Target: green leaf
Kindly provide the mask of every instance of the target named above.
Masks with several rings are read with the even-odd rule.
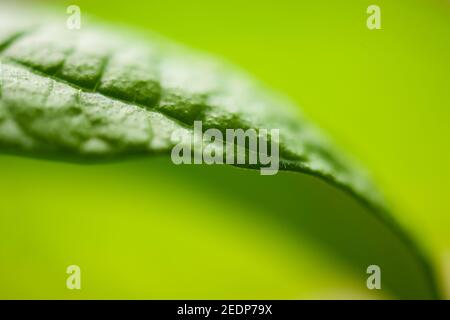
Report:
[[[375,205],[382,205],[382,201],[375,189],[362,172],[343,158],[313,126],[299,115],[294,106],[228,65],[188,51],[158,38],[128,40],[131,36],[116,37],[117,31],[104,32],[86,25],[81,31],[68,31],[62,21],[29,28],[30,20],[25,20],[23,26],[17,26],[19,18],[2,10],[2,20],[5,25],[0,39],[2,66],[0,141],[2,149],[32,155],[62,156],[74,161],[97,158],[110,158],[135,154],[168,153],[174,145],[170,138],[175,130],[185,130],[185,134],[191,134],[194,121],[202,121],[204,128],[280,129],[281,169],[312,173],[344,187]]]
[[[0,152],[75,162],[98,160],[113,160],[137,155],[148,157],[158,154],[169,154],[174,145],[171,137],[173,132],[179,131],[190,137],[194,121],[202,121],[205,128],[217,128],[223,131],[228,128],[280,129],[280,169],[313,175],[350,194],[363,205],[396,236],[412,254],[419,270],[421,297],[437,297],[437,292],[431,268],[423,253],[413,240],[393,219],[380,195],[363,170],[346,158],[310,123],[298,113],[294,105],[228,64],[178,46],[156,35],[141,37],[108,27],[84,24],[81,30],[67,30],[64,22],[52,17],[35,15],[27,16],[3,7],[0,14],[1,83],[0,90]]]

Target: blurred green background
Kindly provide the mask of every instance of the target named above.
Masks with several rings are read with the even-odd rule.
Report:
[[[402,244],[348,197],[307,176],[286,174],[261,179],[256,173],[235,168],[179,168],[161,159],[95,166],[85,166],[0,156],[0,269],[0,298],[360,298],[427,297],[428,288]],[[450,136],[450,2],[444,0],[348,1],[205,1],[114,1],[42,1],[64,16],[67,5],[78,4],[82,12],[115,24],[155,31],[187,45],[228,59],[295,101],[308,117],[325,130],[344,150],[353,155],[369,169],[393,206],[396,217],[423,245],[438,273],[438,282],[442,291],[450,291],[450,153],[448,140]],[[380,264],[389,288],[374,293],[365,287],[365,268],[370,264]],[[65,267],[77,263],[82,269],[82,291],[70,291],[65,288]],[[368,30],[366,9],[372,3],[381,7],[381,30]]]

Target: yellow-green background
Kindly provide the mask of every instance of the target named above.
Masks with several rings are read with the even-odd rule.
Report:
[[[162,160],[140,161],[90,167],[2,156],[0,160],[0,298],[354,298],[391,297],[390,292],[374,293],[365,289],[365,261],[344,242],[335,250],[319,233],[342,232],[342,238],[359,227],[337,217],[336,202],[344,213],[348,205],[332,199],[339,197],[325,187],[300,176],[282,176],[263,182],[253,173],[234,168],[175,169]],[[91,14],[112,23],[153,30],[187,45],[224,57],[250,72],[270,86],[295,100],[307,116],[324,129],[343,149],[352,154],[370,170],[393,206],[396,217],[423,245],[438,273],[439,285],[443,291],[450,286],[450,154],[448,141],[450,134],[450,3],[444,0],[348,1],[236,1],[171,1],[50,1],[51,6],[63,16],[68,4],[78,4],[83,14]],[[301,215],[322,213],[308,236],[285,228],[277,219],[286,219],[277,209],[276,200],[292,202],[279,208],[288,211],[297,208]],[[65,266],[79,264],[83,273],[82,291],[76,292],[65,289]],[[381,6],[381,30],[367,30],[366,9],[371,3]],[[247,182],[254,198],[251,202],[239,196],[246,188],[232,189]],[[286,186],[285,198],[269,187],[271,183],[281,189]],[[264,208],[264,202],[271,198],[274,205]],[[313,201],[331,203],[327,205],[312,205]],[[364,250],[364,243],[358,243],[359,250]],[[405,287],[408,279],[399,282]]]

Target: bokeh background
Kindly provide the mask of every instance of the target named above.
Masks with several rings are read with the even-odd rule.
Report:
[[[283,298],[367,298],[428,297],[428,288],[407,249],[366,212],[345,195],[303,175],[281,174],[263,181],[255,172],[233,168],[200,167],[190,168],[175,167],[163,159],[140,160],[97,166],[85,166],[0,155],[0,298]],[[33,5],[45,5],[65,16],[67,5],[78,4],[82,12],[116,25],[155,31],[186,45],[225,58],[246,70],[275,90],[288,96],[344,150],[368,168],[393,207],[394,216],[419,242],[436,271],[438,286],[449,298],[450,280],[450,124],[450,1],[434,0],[252,1],[160,0],[156,1],[73,0],[69,1],[27,1]],[[365,268],[371,264],[380,264],[388,286],[380,292],[367,291]],[[80,265],[82,272],[82,291],[70,291],[65,288],[65,267],[70,264]],[[372,3],[381,7],[381,30],[368,30],[366,9]]]

